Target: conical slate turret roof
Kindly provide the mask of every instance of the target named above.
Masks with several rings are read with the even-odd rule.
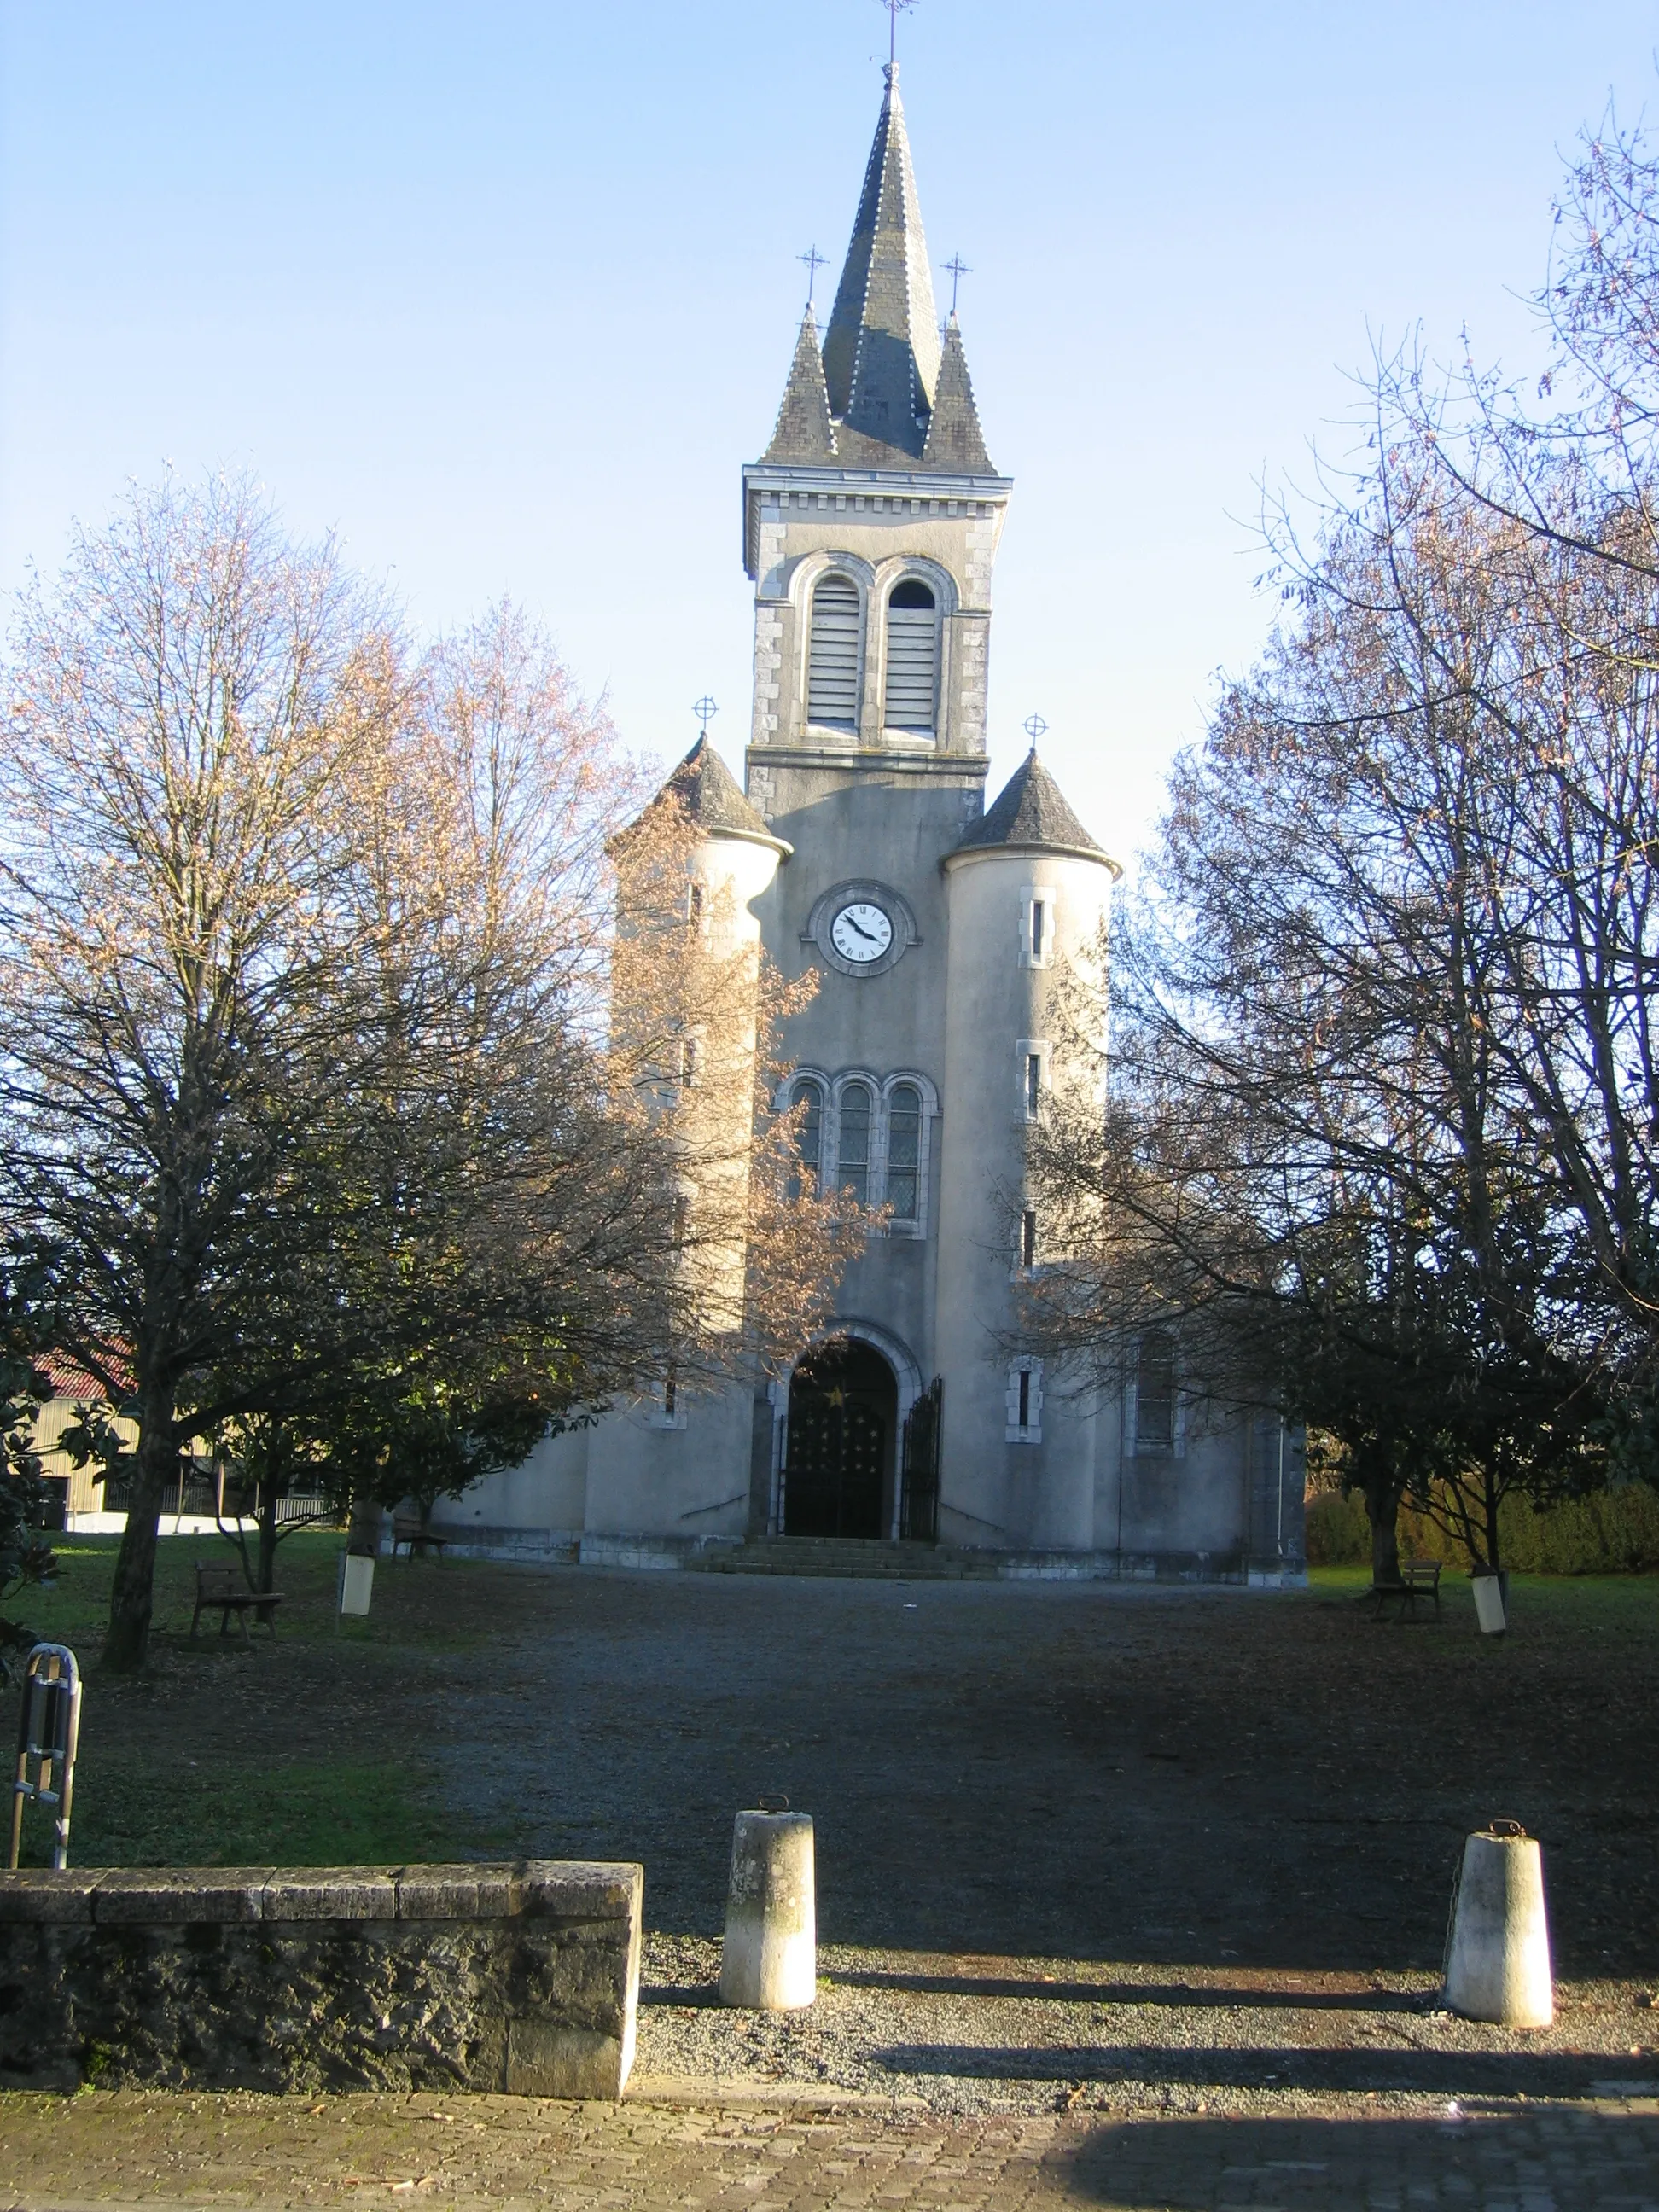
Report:
[[[928,431],[922,457],[922,466],[954,473],[987,476],[994,472],[984,443],[957,318],[953,311],[948,321]]]
[[[836,442],[815,321],[809,304],[803,319],[788,380],[771,442],[763,459],[769,463],[811,463],[835,459]]]
[[[1083,826],[1048,770],[1041,764],[1034,747],[992,805],[961,839],[954,852],[999,848],[1037,849],[1071,854],[1098,860],[1118,873],[1116,866]]]
[[[823,367],[831,414],[860,435],[921,459],[939,373],[940,353],[929,264],[895,63],[885,70],[887,87],[847,257],[823,345]]]
[[[723,760],[704,734],[668,778],[663,791],[677,795],[690,817],[708,834],[760,840],[787,854],[792,848],[773,835],[766,822],[747,798]]]

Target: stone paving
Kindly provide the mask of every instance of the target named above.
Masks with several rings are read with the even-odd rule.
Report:
[[[1286,2100],[1279,2112],[1249,2118],[988,2116],[960,2124],[876,2101],[738,2106],[628,2100],[617,2108],[502,2099],[179,2097],[89,2093],[67,2100],[17,2094],[0,2099],[0,2205],[8,2212],[75,2212],[82,2206],[276,2208],[342,2203],[362,2212],[423,2201],[458,2207],[555,2206],[565,2212],[630,2212],[634,2207],[696,2207],[702,2212],[1040,2211],[1049,2206],[1091,2206],[1102,2212],[1406,2212],[1443,2206],[1462,2212],[1659,2212],[1659,2100],[1604,2100],[1578,2105],[1496,2100],[1449,2106],[1409,2100]]]

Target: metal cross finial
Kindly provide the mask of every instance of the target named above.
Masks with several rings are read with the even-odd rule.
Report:
[[[957,251],[951,259],[940,265],[953,276],[951,313],[952,316],[956,315],[957,306],[957,289],[960,277],[963,275],[973,273],[971,267],[964,263]]]
[[[890,15],[890,52],[889,65],[890,70],[896,64],[896,20],[900,13],[905,12],[917,4],[917,0],[878,0],[878,3]]]
[[[709,722],[719,711],[717,704],[709,695],[706,694],[694,704],[693,711],[699,721],[705,737]]]
[[[1038,740],[1049,726],[1040,714],[1035,713],[1024,721],[1022,726],[1030,738],[1032,747],[1035,750]]]
[[[827,258],[820,255],[814,243],[808,252],[795,257],[809,268],[809,289],[807,306],[809,312],[812,306],[817,270],[827,264]]]

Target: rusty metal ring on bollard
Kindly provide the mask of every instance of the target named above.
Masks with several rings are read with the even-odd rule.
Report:
[[[779,1814],[789,1810],[789,1801],[787,1796],[763,1795],[757,1797],[756,1808],[761,1812],[769,1814]]]

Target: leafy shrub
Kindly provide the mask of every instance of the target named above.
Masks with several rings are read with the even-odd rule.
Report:
[[[1503,1565],[1514,1571],[1565,1575],[1653,1571],[1659,1569],[1659,1493],[1644,1483],[1614,1486],[1540,1510],[1518,1494],[1505,1499],[1499,1511],[1500,1555]],[[1327,1491],[1309,1498],[1306,1511],[1307,1556],[1311,1565],[1368,1565],[1370,1554],[1370,1527],[1360,1497]],[[1425,1516],[1407,1505],[1400,1512],[1398,1534],[1401,1557],[1438,1559],[1456,1568],[1469,1565],[1464,1547]]]

